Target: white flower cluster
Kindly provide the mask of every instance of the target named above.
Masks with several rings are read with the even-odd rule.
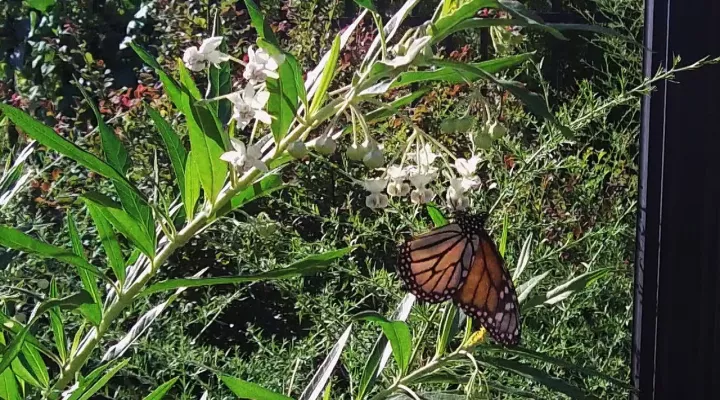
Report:
[[[246,86],[240,90],[221,97],[230,101],[233,106],[232,118],[236,121],[238,128],[243,129],[254,119],[269,125],[272,121],[270,114],[264,110],[270,96],[266,89],[265,82],[267,78],[275,79],[279,77],[277,70],[284,61],[284,55],[271,55],[264,49],[255,49],[251,46],[248,50],[248,58],[243,75],[247,82]],[[240,61],[218,50],[223,38],[216,36],[204,40],[199,48],[194,46],[187,48],[184,53],[183,61],[187,68],[193,71],[200,71],[212,64],[217,67],[219,63],[231,60]],[[221,159],[231,164],[240,172],[244,172],[254,167],[266,172],[268,168],[262,160],[261,146],[257,143],[248,147],[240,140],[233,138],[232,143],[233,149],[223,154]]]
[[[430,144],[425,144],[415,152],[406,154],[410,159],[414,159],[416,163],[404,166],[398,165],[391,165],[385,171],[384,178],[374,178],[363,181],[363,185],[370,194],[366,196],[366,205],[372,209],[381,209],[387,207],[389,202],[389,197],[404,197],[409,194],[411,202],[415,204],[424,204],[433,200],[437,194],[428,186],[439,177],[438,170],[433,164],[438,157]],[[466,194],[470,190],[479,186],[480,182],[475,172],[479,161],[478,156],[474,156],[469,159],[457,158],[454,164],[455,171],[449,170],[445,174],[448,179],[448,187],[446,191],[446,198],[447,206],[458,211],[466,209],[469,205],[469,200]]]

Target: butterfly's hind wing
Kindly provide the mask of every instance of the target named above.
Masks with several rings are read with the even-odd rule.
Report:
[[[399,274],[409,291],[422,300],[432,303],[437,303],[451,299],[462,285],[473,261],[474,254],[476,253],[477,241],[472,239],[456,224],[449,224],[413,238],[400,245],[398,249],[398,257],[397,268]]]
[[[510,275],[496,247],[488,235],[484,230],[478,230],[477,235],[479,242],[472,265],[463,285],[459,291],[454,295],[454,301],[465,313],[474,318],[490,333],[494,340],[504,345],[515,345],[519,343],[521,332],[521,325],[517,295]]]

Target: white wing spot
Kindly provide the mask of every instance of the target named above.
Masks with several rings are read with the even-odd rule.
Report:
[[[513,303],[507,303],[505,306],[505,310],[508,311],[512,310],[514,306]]]

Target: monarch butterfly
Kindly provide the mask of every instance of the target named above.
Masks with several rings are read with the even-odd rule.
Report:
[[[412,238],[399,246],[397,268],[399,274],[409,291],[419,298],[431,303],[437,303],[451,299],[467,314],[475,318],[490,334],[494,340],[504,345],[517,345],[520,340],[520,329],[519,306],[515,289],[512,280],[496,247],[483,227],[484,218],[477,215],[458,214],[452,223]]]

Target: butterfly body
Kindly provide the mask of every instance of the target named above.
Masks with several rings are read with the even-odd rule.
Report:
[[[515,290],[510,276],[496,247],[483,227],[484,219],[477,215],[459,214],[453,223],[435,229],[429,232],[412,238],[399,246],[397,269],[401,278],[410,292],[422,300],[433,303],[451,300],[468,315],[481,323],[495,340],[504,345],[517,345],[520,339],[520,328],[519,307]]]

